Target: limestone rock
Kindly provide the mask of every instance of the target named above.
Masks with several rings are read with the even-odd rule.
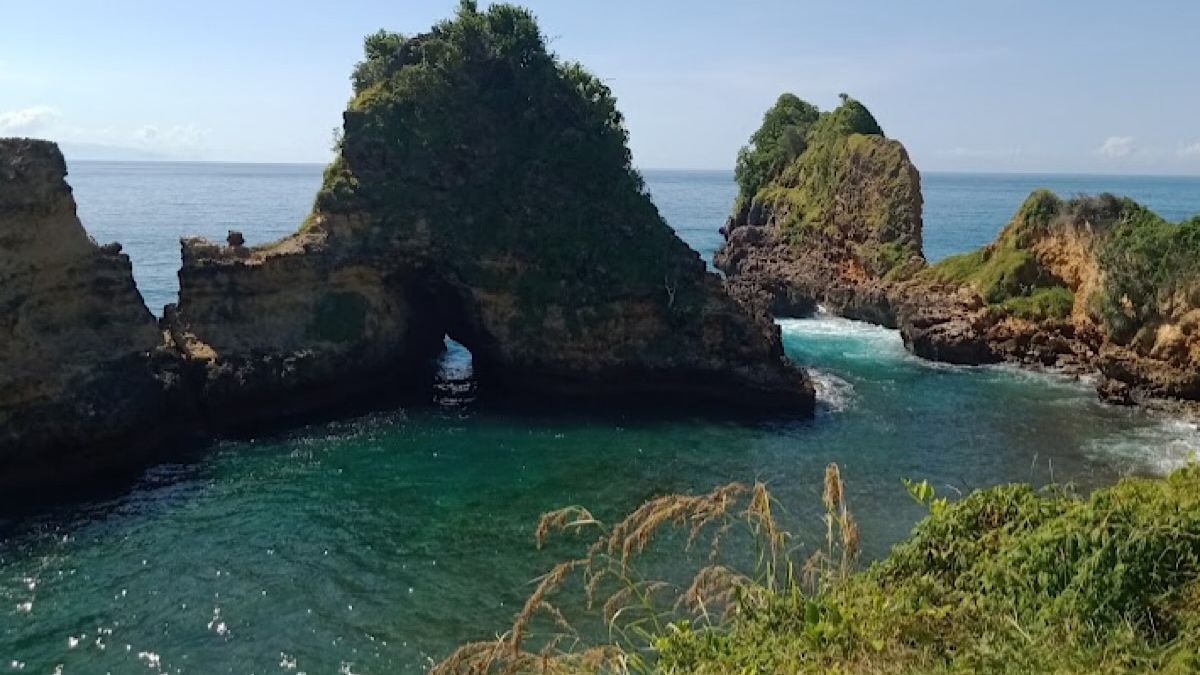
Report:
[[[715,257],[716,265],[727,274],[731,294],[752,307],[769,309],[777,315],[803,315],[819,305],[834,313],[895,327],[895,311],[887,296],[885,279],[901,278],[924,264],[921,250],[922,232],[920,176],[900,142],[885,138],[868,111],[858,102],[848,98],[839,109],[821,114],[806,133],[803,151],[775,169],[775,173],[753,194],[740,194],[738,209],[724,229],[726,241]],[[755,147],[742,153],[765,152],[766,148]],[[772,121],[774,111],[768,113],[766,125]],[[755,137],[765,145],[761,131]]]
[[[658,405],[710,404],[810,414],[815,394],[805,374],[785,359],[777,329],[766,316],[750,314],[728,296],[720,281],[662,220],[632,167],[622,121],[607,86],[577,66],[561,63],[549,51],[530,14],[507,5],[481,12],[464,3],[455,19],[412,39],[382,32],[367,41],[367,59],[355,70],[356,95],[345,114],[341,145],[304,232],[239,259],[207,243],[185,243],[178,325],[216,355],[208,368],[239,373],[265,355],[304,354],[313,364],[359,362],[373,372],[406,361],[427,361],[432,337],[451,336],[471,349],[481,395],[589,398],[616,404],[648,398]],[[307,385],[307,377],[279,374],[276,394]],[[343,369],[313,365],[319,382]],[[230,374],[236,389],[244,389],[242,375]]]
[[[331,252],[322,233],[302,233],[273,245],[242,251],[217,246],[198,238],[183,240],[179,305],[169,306],[164,314],[173,343],[189,363],[198,391],[196,409],[203,423],[215,427],[246,426],[283,416],[330,409],[358,398],[377,397],[380,401],[427,390],[435,358],[442,348],[442,332],[435,330],[403,276],[388,274],[374,261],[342,258]]]
[[[163,410],[165,398],[152,355],[161,346],[162,336],[133,281],[130,261],[117,243],[101,247],[90,240],[77,217],[63,156],[53,143],[24,139],[0,139],[0,485],[38,473],[61,474],[94,470],[96,449],[118,444],[137,432],[138,428]]]

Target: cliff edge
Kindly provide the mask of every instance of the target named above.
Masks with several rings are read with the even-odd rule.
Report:
[[[166,407],[164,375],[151,362],[163,339],[133,280],[130,261],[118,244],[99,246],[87,236],[77,216],[64,158],[52,142],[24,139],[0,139],[0,481],[21,471],[65,475],[88,463],[87,455],[125,440]]]
[[[723,232],[727,241],[715,256],[732,294],[749,307],[779,315],[806,315],[820,305],[830,312],[899,329],[909,349],[921,357],[958,364],[1008,362],[1081,374],[1099,373],[1099,393],[1109,401],[1166,403],[1200,400],[1200,217],[1173,225],[1130,199],[1107,195],[1064,200],[1044,189],[1031,194],[993,244],[928,266],[922,255],[920,176],[899,142],[885,138],[875,118],[859,103],[844,95],[841,107],[825,113],[789,94],[781,97],[737,159],[738,200]]]

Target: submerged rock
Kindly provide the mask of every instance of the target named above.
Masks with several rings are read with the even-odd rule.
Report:
[[[165,410],[168,386],[154,360],[163,338],[135,285],[129,259],[118,244],[99,246],[88,237],[77,217],[64,159],[55,144],[26,139],[0,139],[0,493],[12,489],[12,482],[36,476],[63,476],[94,471],[97,451],[109,447],[119,460],[125,449],[118,447]]]
[[[347,380],[346,366],[361,374],[407,370],[431,357],[431,347],[447,334],[470,348],[482,391],[514,396],[571,396],[621,403],[645,396],[659,405],[708,402],[759,410],[812,411],[813,389],[802,371],[786,362],[777,330],[765,315],[751,315],[727,296],[720,281],[660,217],[632,166],[622,120],[608,87],[577,65],[560,63],[550,52],[529,13],[507,5],[481,12],[465,2],[456,17],[415,38],[380,32],[366,40],[366,59],[354,71],[355,96],[346,112],[338,156],[328,170],[313,214],[300,234],[240,258],[203,242],[185,242],[180,301],[173,322],[194,359],[208,359],[209,387],[243,393],[254,372],[273,396]],[[272,360],[295,354],[295,370],[287,371]]]

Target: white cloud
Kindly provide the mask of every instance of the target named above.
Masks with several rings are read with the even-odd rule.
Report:
[[[143,126],[134,133],[134,138],[143,145],[171,149],[193,149],[202,146],[209,132],[192,124],[184,125],[179,125],[163,128],[153,124]]]
[[[42,105],[8,112],[0,113],[0,135],[12,135],[29,134],[44,128],[62,116],[60,111],[52,107]]]
[[[1187,145],[1181,145],[1177,153],[1182,157],[1200,157],[1200,141]]]
[[[1097,149],[1097,153],[1108,158],[1122,158],[1127,157],[1133,153],[1135,149],[1134,138],[1130,136],[1111,136],[1106,138],[1102,145]]]

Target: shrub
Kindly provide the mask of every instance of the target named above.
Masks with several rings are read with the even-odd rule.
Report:
[[[750,138],[750,143],[739,151],[735,171],[735,177],[740,189],[739,200],[743,203],[748,203],[769,180],[778,175],[786,165],[805,151],[809,130],[819,117],[819,112],[816,107],[789,93],[784,93],[765,114],[762,125]]]
[[[1181,309],[1200,305],[1200,299],[1195,292],[1200,282],[1200,216],[1178,225],[1172,224],[1127,198],[1122,203],[1109,235],[1099,251],[1099,261],[1105,273],[1104,289],[1100,305],[1102,318],[1115,338],[1122,342],[1127,341],[1142,327],[1171,316]]]
[[[1064,286],[1053,286],[1048,288],[1038,288],[1029,295],[1011,297],[998,304],[1001,309],[1012,316],[1033,321],[1039,321],[1051,319],[1065,319],[1071,316],[1075,300],[1074,294]]]
[[[627,552],[643,552],[661,528],[673,522],[688,533],[714,525],[716,536],[728,536],[732,522],[746,522],[758,551],[750,559],[770,562],[746,577],[724,566],[698,575],[689,594],[704,588],[712,610],[666,621],[669,613],[608,624],[617,641],[594,646],[547,652],[514,660],[508,637],[466,650],[440,666],[440,672],[518,672],[797,673],[1058,673],[1193,672],[1200,663],[1200,471],[1190,466],[1164,479],[1127,479],[1084,500],[1067,489],[1006,485],[975,492],[955,504],[936,497],[927,483],[909,484],[910,493],[931,512],[889,556],[864,571],[851,572],[858,531],[846,508],[839,474],[831,466],[824,491],[828,544],[804,562],[782,543],[790,541],[770,514],[779,508],[762,488],[728,486],[701,497],[662,497],[643,506],[589,549],[589,560],[608,552],[637,589],[644,589]],[[576,507],[546,516],[538,532],[594,526],[590,512]],[[555,584],[588,565],[577,561],[550,573]],[[530,602],[549,602],[544,581]]]

